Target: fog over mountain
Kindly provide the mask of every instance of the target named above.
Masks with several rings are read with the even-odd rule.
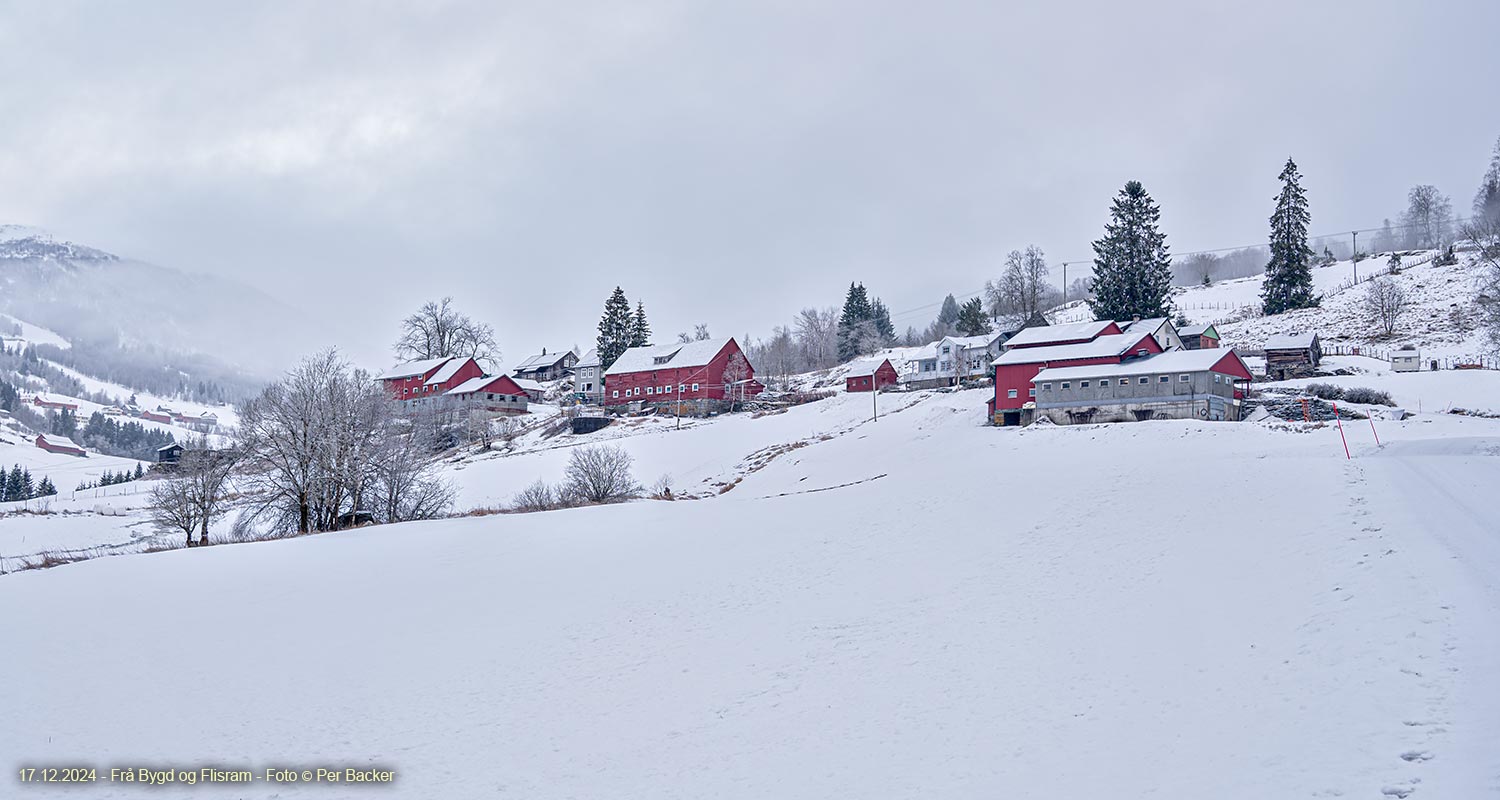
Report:
[[[1500,3],[1452,0],[1429,3],[1278,1],[1230,6],[1191,3],[994,4],[990,3],[500,3],[8,4],[0,28],[0,106],[0,220],[32,223],[121,258],[108,291],[145,291],[152,264],[206,276],[193,295],[236,294],[225,314],[257,309],[222,343],[239,347],[277,340],[299,315],[329,323],[327,338],[372,367],[388,363],[397,320],[424,300],[451,294],[462,309],[493,324],[508,362],[549,343],[588,345],[604,300],[616,285],[647,306],[659,337],[707,322],[716,334],[765,333],[804,306],[836,304],[853,279],[890,305],[898,329],[929,322],[939,299],[978,290],[1010,250],[1039,244],[1052,262],[1089,259],[1114,192],[1138,178],[1163,208],[1162,225],[1174,252],[1263,243],[1279,168],[1290,154],[1305,173],[1316,235],[1378,225],[1401,211],[1411,185],[1433,183],[1465,207],[1500,129],[1500,108],[1485,89],[1499,71]],[[152,301],[183,306],[179,295],[158,286]],[[212,279],[259,288],[259,300]]]

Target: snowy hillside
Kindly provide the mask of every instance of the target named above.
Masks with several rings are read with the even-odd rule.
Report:
[[[1402,272],[1387,276],[1387,255],[1364,259],[1358,264],[1361,283],[1353,286],[1354,265],[1346,260],[1312,269],[1314,291],[1324,297],[1320,308],[1301,310],[1267,318],[1259,315],[1262,275],[1181,289],[1172,302],[1193,323],[1214,323],[1227,345],[1253,350],[1261,347],[1268,335],[1296,331],[1317,331],[1326,347],[1358,347],[1383,354],[1406,345],[1418,347],[1427,357],[1445,359],[1473,358],[1489,352],[1472,314],[1475,270],[1471,254],[1461,253],[1456,265],[1439,266],[1434,263],[1435,250],[1404,254]],[[1392,336],[1386,339],[1363,304],[1368,277],[1380,274],[1399,285],[1411,303]],[[1057,313],[1057,323],[1088,319],[1088,306],[1077,303]]]
[[[255,770],[286,763],[395,768],[398,797],[1151,797],[1479,797],[1500,788],[1500,628],[1500,514],[1483,493],[1500,480],[1500,421],[1429,413],[1372,431],[1346,425],[1355,458],[1346,461],[1335,427],[1181,422],[1016,430],[982,427],[983,390],[903,395],[877,422],[865,418],[869,397],[844,395],[763,418],[726,417],[676,429],[659,420],[601,430],[636,456],[641,480],[669,470],[685,489],[737,481],[733,489],[704,498],[394,525],[291,540],[114,558],[0,577],[0,608],[48,608],[48,614],[0,614],[0,640],[29,643],[0,662],[0,685],[21,686],[0,721],[0,750],[37,762],[162,763],[207,759]],[[538,476],[554,478],[564,453],[528,433],[524,453],[453,464],[466,503],[501,499]],[[325,797],[328,786],[254,784],[233,789],[235,797]],[[179,669],[203,661],[206,630],[234,631],[213,639],[211,669]],[[89,797],[136,797],[136,787],[97,785]],[[1125,465],[1151,465],[1148,482],[1125,480]]]

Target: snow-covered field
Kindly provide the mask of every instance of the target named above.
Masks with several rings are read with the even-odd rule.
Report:
[[[868,397],[846,395],[763,418],[733,417],[672,429],[605,429],[636,456],[643,481],[671,471],[684,490],[740,478],[734,489],[706,498],[388,526],[299,539],[120,557],[0,577],[0,685],[15,687],[0,718],[0,749],[16,764],[385,765],[399,776],[386,793],[408,798],[569,797],[1485,797],[1500,790],[1500,512],[1488,495],[1500,481],[1500,421],[1429,413],[1400,423],[1345,426],[1355,458],[1346,461],[1336,427],[1183,422],[1015,430],[982,427],[982,391],[904,395],[902,410],[863,422]],[[496,501],[538,476],[555,479],[567,450],[536,447],[531,455],[474,459],[453,473],[468,503]],[[345,796],[343,787],[254,784],[221,791],[236,798]],[[19,796],[141,797],[152,790],[101,784],[85,790],[24,786]]]

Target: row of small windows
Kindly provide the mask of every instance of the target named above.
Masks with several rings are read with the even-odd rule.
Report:
[[[1127,386],[1131,383],[1129,378],[1121,378],[1115,379],[1105,378],[1098,380],[1098,386],[1103,387],[1110,386],[1113,379],[1118,386]],[[1215,373],[1212,380],[1217,384],[1233,384],[1233,378]],[[1178,375],[1178,382],[1185,383],[1192,381],[1191,374],[1185,373]],[[1136,383],[1143,386],[1151,382],[1150,376],[1139,376]],[[1156,377],[1158,383],[1168,383],[1172,380],[1170,375],[1160,375]],[[1078,388],[1090,388],[1091,380],[1080,380]],[[1072,381],[1061,381],[1060,389],[1072,389]],[[1052,382],[1043,382],[1042,391],[1051,391],[1053,386]],[[1011,390],[1010,397],[1015,397],[1015,390]],[[1033,397],[1036,391],[1032,389]]]
[[[641,395],[644,391],[644,395],[664,395],[672,393],[672,387],[668,386],[655,387],[647,386],[624,390],[627,397]],[[689,384],[682,384],[677,387],[678,394],[689,392]],[[692,393],[699,391],[700,384],[694,383],[690,385]],[[619,398],[621,394],[620,390],[612,390],[611,398]]]

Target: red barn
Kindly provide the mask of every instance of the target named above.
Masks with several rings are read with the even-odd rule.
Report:
[[[998,424],[1013,425],[1022,423],[1021,409],[1034,400],[1033,378],[1045,367],[1079,366],[1093,364],[1119,363],[1126,359],[1163,352],[1151,332],[1131,333],[1106,333],[1089,340],[1064,344],[1025,346],[1009,350],[994,361],[995,375],[995,396],[987,402],[992,419]],[[1102,325],[1099,330],[1118,330],[1118,326],[1111,322]]]
[[[75,403],[69,403],[64,401],[51,399],[39,394],[33,397],[32,404],[40,408],[56,410],[64,410],[72,412],[77,412],[79,406]]]
[[[1041,325],[1024,328],[1003,343],[1007,351],[1022,348],[1076,344],[1091,341],[1101,336],[1125,332],[1113,321],[1104,320],[1056,325]]]
[[[37,447],[46,451],[54,453],[85,457],[88,453],[80,446],[67,437],[50,434],[42,434],[37,436],[35,442]]]
[[[527,413],[528,395],[522,386],[508,375],[471,378],[445,393],[444,397],[464,403],[473,408],[499,414],[518,414]]]
[[[604,373],[605,394],[604,401],[607,406],[633,402],[658,403],[690,402],[700,406],[749,398],[765,389],[754,377],[754,369],[733,338],[629,348]]]
[[[394,367],[378,377],[393,399],[408,403],[416,402],[440,396],[472,378],[483,377],[484,371],[474,359],[469,357],[450,357],[411,362]]]
[[[140,419],[161,423],[169,424],[173,422],[171,414],[163,413],[148,411],[142,411],[139,416]]]
[[[855,364],[846,375],[846,392],[864,392],[875,391],[898,383],[898,373],[887,358],[879,361],[869,360]]]

